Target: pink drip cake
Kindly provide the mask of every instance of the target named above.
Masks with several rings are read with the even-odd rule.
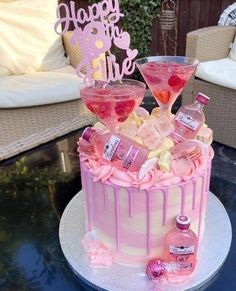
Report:
[[[180,214],[189,216],[191,220],[191,228],[197,236],[200,243],[204,230],[211,171],[211,163],[213,155],[213,151],[209,143],[204,145],[204,150],[190,165],[182,161],[181,165],[175,162],[172,157],[170,160],[169,170],[164,172],[157,168],[148,169],[141,178],[134,172],[122,171],[112,166],[112,164],[104,164],[94,152],[86,153],[80,145],[80,156],[82,183],[82,187],[86,197],[86,223],[87,231],[94,231],[104,245],[111,251],[112,257],[114,262],[131,266],[145,265],[152,257],[162,257],[164,249],[164,239],[168,232],[174,227],[176,216]],[[143,122],[139,120],[139,126]]]

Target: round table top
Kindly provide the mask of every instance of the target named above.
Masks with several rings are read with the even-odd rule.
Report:
[[[80,172],[76,148],[76,142],[82,132],[78,131],[57,141],[37,148],[25,154],[0,163],[0,245],[1,249],[0,256],[0,290],[57,290],[62,291],[93,290],[76,277],[67,263],[62,252],[59,241],[58,233],[60,218],[67,204],[81,188],[80,179]],[[236,151],[214,142],[215,156],[213,163],[211,181],[211,191],[221,200],[229,215],[233,230],[233,239],[232,246],[236,243],[236,206],[235,202],[236,192],[236,181],[235,177],[236,167]],[[235,271],[236,249],[231,247],[230,252],[223,267],[211,281],[200,290],[208,289],[208,291],[235,290]]]

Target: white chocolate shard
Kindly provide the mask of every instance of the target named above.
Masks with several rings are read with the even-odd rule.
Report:
[[[156,168],[157,167],[157,163],[158,159],[154,157],[155,158],[149,159],[144,163],[140,169],[138,174],[138,178],[140,179],[144,178],[144,177],[147,173],[149,171],[152,169]]]

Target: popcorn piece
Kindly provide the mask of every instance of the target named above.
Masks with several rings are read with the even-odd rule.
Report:
[[[143,123],[143,119],[139,117],[134,113],[134,118],[137,126],[140,127]]]
[[[174,143],[170,138],[166,137],[165,137],[162,143],[161,147],[164,149],[169,150],[167,151],[171,150],[174,145]]]
[[[156,107],[152,110],[151,115],[152,116],[153,116],[157,118],[160,116],[160,108],[158,107]]]
[[[160,157],[158,161],[158,165],[159,165],[161,171],[164,172],[169,172],[170,170],[171,154],[169,151],[166,150],[161,152]]]
[[[135,141],[143,145],[143,140],[138,136],[136,136],[132,139]]]
[[[170,151],[174,145],[174,142],[170,139],[166,137],[162,140],[161,146],[157,149],[150,152],[148,156],[148,159],[150,159],[154,157],[160,157],[161,153],[164,151]]]
[[[196,139],[204,143],[204,144],[208,144],[209,145],[212,143],[213,139],[213,132],[210,128],[204,127],[202,127],[199,131],[196,137]]]
[[[144,178],[144,177],[148,171],[150,171],[152,169],[156,168],[157,164],[157,161],[158,159],[154,157],[154,158],[148,160],[144,163],[140,169],[138,174],[138,178],[140,179]]]

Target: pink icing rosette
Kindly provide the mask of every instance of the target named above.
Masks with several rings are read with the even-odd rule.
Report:
[[[157,168],[152,168],[148,170],[142,178],[138,179],[138,173],[129,171],[125,172],[118,169],[110,164],[106,164],[100,160],[92,148],[89,148],[89,152],[83,151],[83,146],[88,149],[87,145],[79,142],[80,158],[82,162],[84,162],[89,171],[94,175],[94,181],[109,182],[118,186],[125,187],[136,187],[142,190],[149,189],[152,187],[167,187],[178,183],[182,181],[187,181],[193,177],[197,173],[203,170],[210,159],[212,159],[214,154],[212,148],[208,148],[198,141],[187,141],[186,143],[190,142],[198,146],[199,152],[193,158],[188,156],[183,155],[181,146],[176,147],[176,150],[173,150],[172,155],[170,169],[170,173],[165,173]]]

